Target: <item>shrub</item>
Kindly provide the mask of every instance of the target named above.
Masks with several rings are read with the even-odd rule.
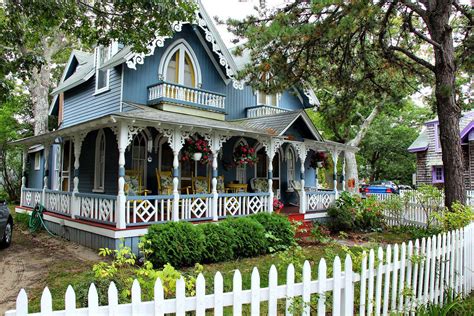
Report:
[[[202,231],[205,237],[204,242],[204,249],[202,257],[202,262],[207,263],[213,263],[233,259],[234,257],[234,248],[236,248],[236,236],[234,230],[220,224],[208,223],[207,224],[197,225]]]
[[[456,202],[452,206],[452,210],[450,211],[446,208],[443,212],[433,213],[434,218],[438,220],[442,230],[445,232],[462,228],[468,225],[474,218],[474,214],[470,206],[466,206]]]
[[[328,208],[327,213],[331,218],[330,226],[333,231],[340,231],[353,230],[355,227],[355,217],[357,210],[360,206],[360,198],[353,196],[347,192],[342,192],[340,196],[333,205]]]
[[[278,244],[277,250],[281,250],[279,248],[285,249],[295,243],[295,231],[287,217],[278,214],[272,213],[273,214],[261,212],[254,215],[250,216],[250,218],[260,223],[264,228],[266,232],[272,234],[275,239],[275,244]]]
[[[266,253],[268,245],[265,235],[265,228],[258,222],[249,218],[242,217],[240,218],[235,218],[227,219],[220,224],[224,228],[233,230],[235,234],[235,238],[234,258],[239,258],[250,257]]]
[[[368,197],[362,201],[360,206],[357,211],[355,222],[355,226],[362,231],[380,231],[383,226],[383,215],[382,211],[383,207],[382,203],[378,201],[373,197]]]
[[[161,267],[168,263],[174,266],[191,266],[201,261],[205,248],[205,238],[203,230],[192,224],[187,222],[169,222],[164,224],[151,225],[147,233],[143,238],[145,244],[145,248],[150,250],[149,259],[155,267]]]

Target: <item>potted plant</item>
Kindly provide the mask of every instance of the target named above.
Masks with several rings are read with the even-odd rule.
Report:
[[[273,211],[278,214],[279,214],[284,206],[283,204],[278,198],[274,197],[273,200]]]
[[[207,164],[210,162],[210,158],[211,152],[210,147],[208,143],[205,139],[199,137],[199,138],[195,139],[191,138],[186,139],[185,143],[183,147],[183,151],[181,159],[183,161],[187,161],[191,159],[198,161],[202,164]]]
[[[253,166],[258,160],[257,155],[254,148],[253,148],[248,145],[241,143],[235,150],[233,155],[234,161],[234,163],[238,166],[246,165]]]
[[[327,156],[325,152],[315,152],[311,158],[310,167],[314,169],[319,168],[323,168],[327,166]]]

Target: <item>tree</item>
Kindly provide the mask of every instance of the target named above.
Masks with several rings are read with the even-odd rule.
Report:
[[[434,86],[437,112],[439,117],[446,189],[446,204],[449,208],[454,201],[465,201],[465,196],[462,172],[462,162],[459,132],[459,121],[461,114],[461,100],[456,99],[455,75],[462,69],[472,71],[472,53],[473,39],[470,31],[473,25],[472,10],[467,6],[460,5],[457,0],[429,0],[413,1],[409,0],[355,1],[330,0],[326,1],[297,1],[284,7],[273,10],[260,10],[258,16],[251,16],[241,21],[229,21],[230,29],[239,36],[248,39],[243,47],[251,50],[251,67],[247,67],[242,74],[258,87],[276,90],[306,81],[314,84],[318,79],[344,77],[356,68],[366,75],[366,80],[373,83],[374,90],[380,89],[389,95],[394,91],[388,86],[383,86],[371,78],[384,72],[388,77],[393,70],[404,73],[409,77],[415,76],[421,81]],[[262,73],[270,73],[271,83],[258,82]],[[453,38],[453,28],[457,34],[456,48]]]
[[[359,169],[362,176],[370,178],[370,180],[396,180],[402,184],[410,184],[412,179],[412,175],[416,170],[416,155],[408,152],[407,149],[413,141],[417,138],[422,125],[428,118],[431,113],[430,109],[417,107],[411,102],[405,102],[401,107],[401,111],[384,113],[377,117],[369,129],[366,136],[362,141],[360,145],[359,158]]]
[[[2,76],[11,74],[28,82],[28,88],[31,98],[35,120],[35,135],[48,131],[48,119],[49,95],[52,84],[52,69],[56,63],[66,61],[64,51],[76,46],[102,44],[107,45],[112,41],[118,41],[126,45],[130,45],[138,52],[145,52],[149,42],[158,36],[172,35],[172,21],[188,21],[192,18],[195,8],[194,2],[183,0],[174,1],[168,0],[157,2],[144,0],[106,1],[79,1],[66,0],[65,1],[9,0],[4,2],[0,8],[0,53],[3,57],[0,67]]]

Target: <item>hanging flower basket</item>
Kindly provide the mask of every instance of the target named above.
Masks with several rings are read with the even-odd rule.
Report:
[[[277,198],[275,198],[277,197],[273,198],[273,211],[278,214],[279,212],[280,214],[280,212],[284,206],[282,202]]]
[[[257,155],[254,148],[253,148],[248,145],[240,143],[235,150],[233,155],[234,161],[234,162],[237,166],[241,166],[246,165],[253,166],[258,160]]]
[[[328,164],[328,158],[325,152],[317,152],[312,155],[310,163],[310,167],[314,169],[321,168],[325,168]]]
[[[210,147],[208,143],[205,139],[201,138],[194,139],[189,137],[185,142],[182,153],[181,160],[183,161],[187,161],[191,160],[198,161],[202,164],[206,164],[210,163],[211,159],[211,152]]]

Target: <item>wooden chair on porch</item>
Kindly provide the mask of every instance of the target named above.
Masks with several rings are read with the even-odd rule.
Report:
[[[171,195],[173,191],[173,179],[172,172],[170,171],[161,171],[157,169],[155,169],[157,180],[158,194]]]
[[[125,173],[125,194],[128,195],[144,195],[146,196],[149,192],[145,187],[144,189],[142,178],[142,172],[139,170],[126,170]]]
[[[187,194],[208,194],[210,191],[210,182],[208,177],[204,176],[196,176],[192,175],[191,188],[187,187]]]
[[[253,178],[250,180],[250,184],[252,191],[257,193],[268,192],[268,178],[258,177],[257,178]],[[276,198],[280,199],[280,190],[278,189],[273,189]]]

